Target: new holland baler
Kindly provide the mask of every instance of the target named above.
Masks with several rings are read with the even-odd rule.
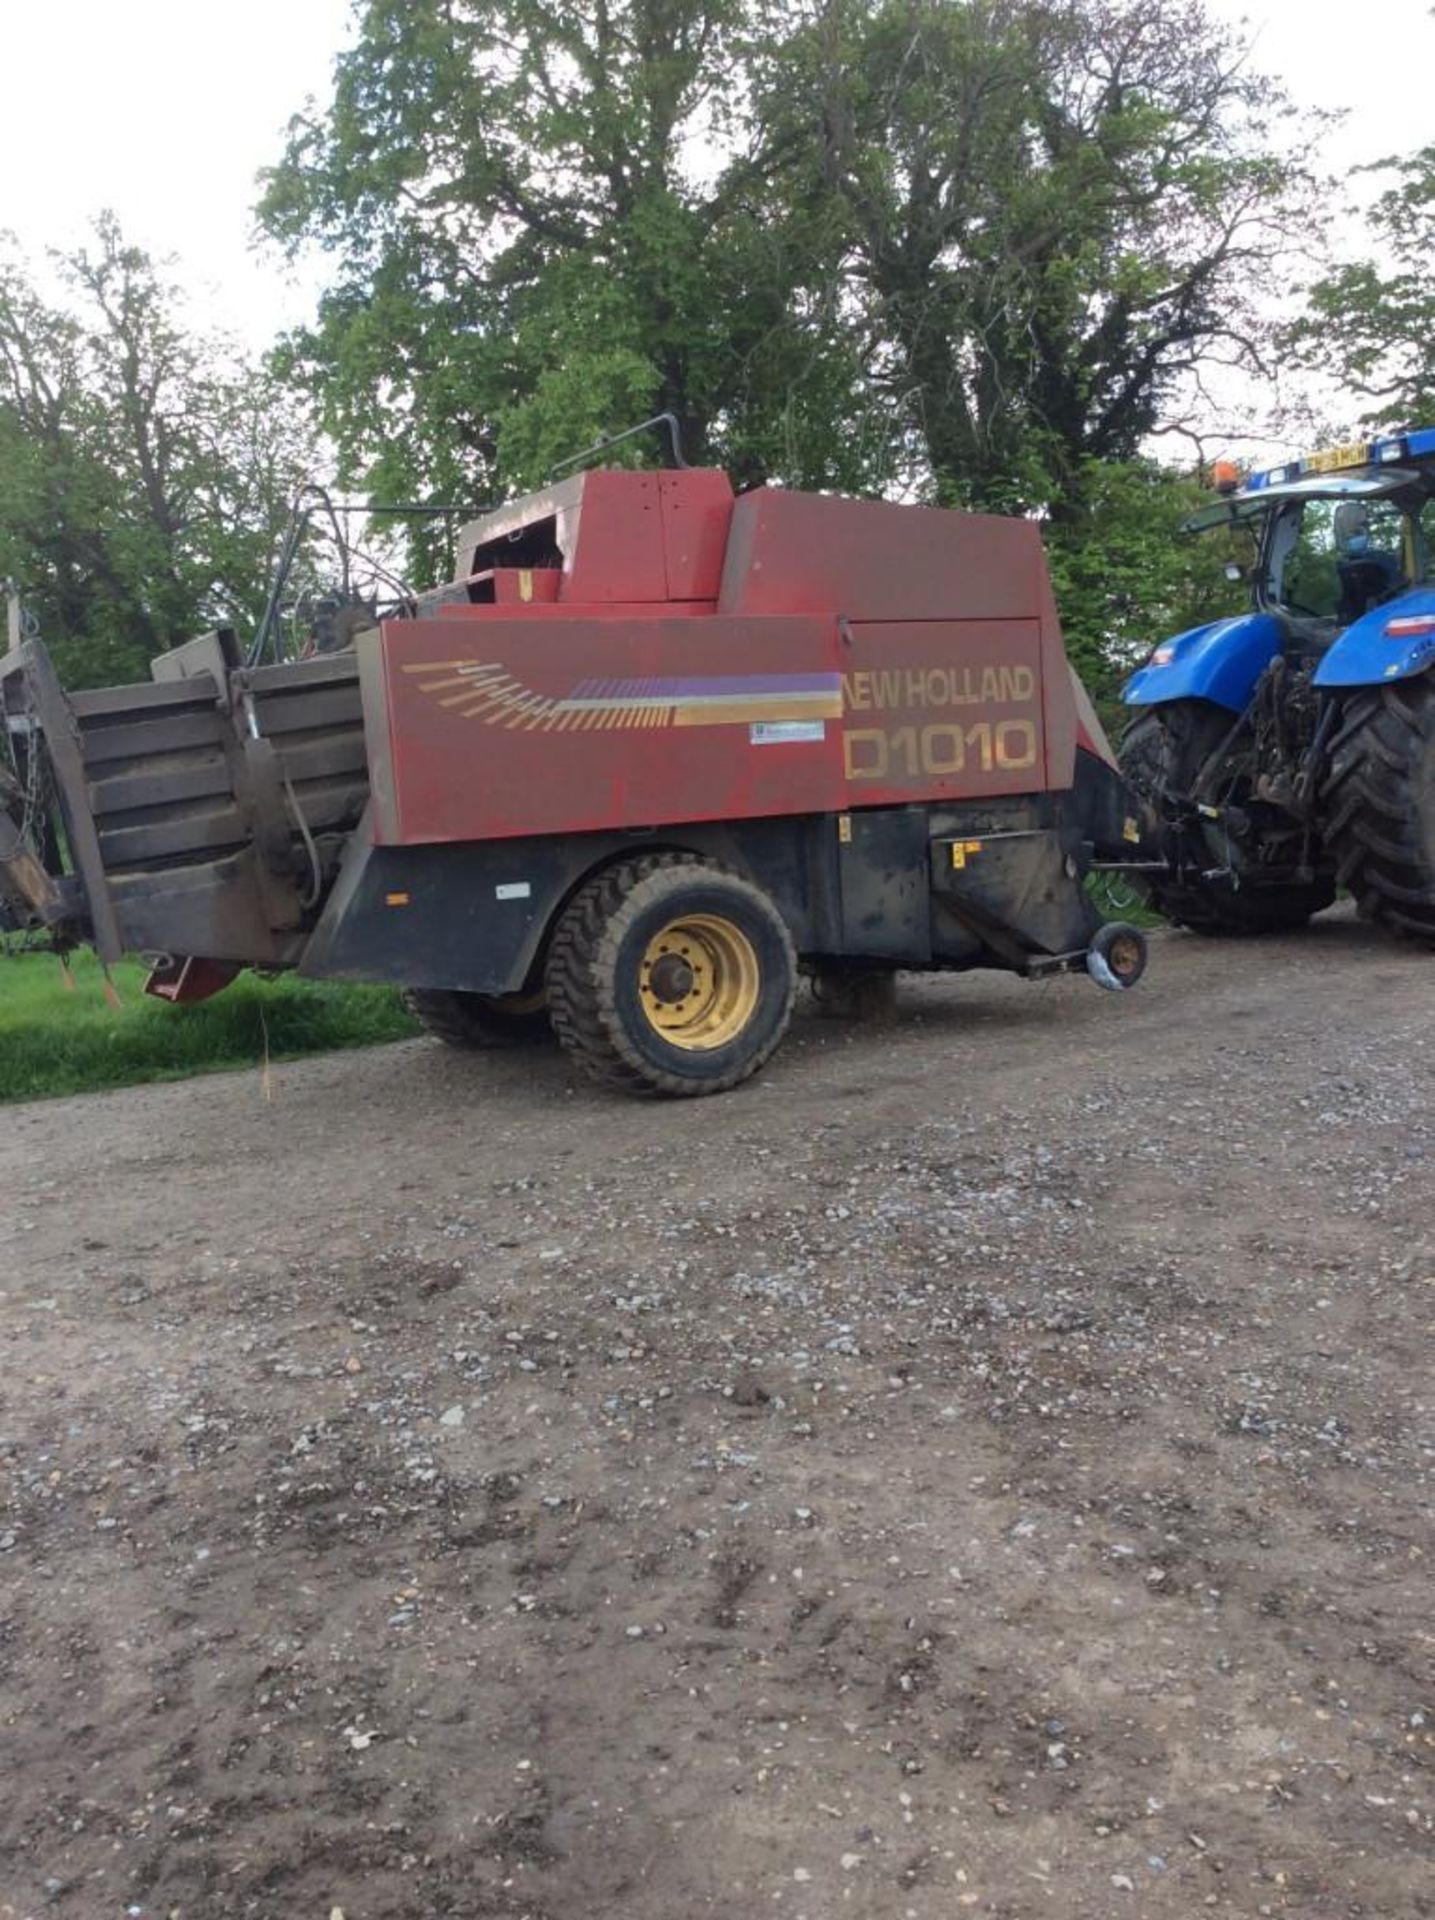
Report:
[[[152,990],[181,1003],[204,997],[247,966],[401,985],[429,1027],[458,1045],[508,1045],[552,1031],[591,1073],[635,1091],[693,1094],[729,1088],[763,1064],[785,1031],[800,969],[833,992],[900,971],[1001,966],[1029,976],[1085,965],[1107,987],[1132,984],[1145,962],[1136,930],[1102,923],[1082,883],[1093,865],[1131,862],[1138,814],[1063,647],[1037,529],[1029,522],[765,489],[736,497],[721,471],[581,472],[462,528],[458,577],[361,633],[349,651],[247,666],[231,633],[208,634],[155,660],[152,684],[65,694],[39,641],[21,643],[0,664],[0,700],[12,764],[0,792],[0,888],[13,923],[48,931],[55,944],[148,955]]]

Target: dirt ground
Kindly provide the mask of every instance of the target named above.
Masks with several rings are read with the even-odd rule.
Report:
[[[1429,1326],[1435,1263],[1435,969],[1339,917],[1303,937],[1224,946],[1160,935],[1146,984],[1119,1001],[1076,979],[1029,987],[999,977],[911,983],[891,1027],[849,1030],[807,1016],[763,1078],[723,1101],[630,1104],[578,1086],[558,1056],[469,1059],[424,1042],[327,1059],[251,1074],[9,1110],[0,1126],[0,1768],[0,1916],[500,1920],[952,1920],[957,1917],[1432,1914]]]

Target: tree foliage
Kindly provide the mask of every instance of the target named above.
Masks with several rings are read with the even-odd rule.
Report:
[[[1130,460],[1154,431],[1175,425],[1201,376],[1218,363],[1259,371],[1264,331],[1258,306],[1295,239],[1307,231],[1312,190],[1283,121],[1290,112],[1276,85],[1255,75],[1197,0],[819,0],[810,23],[769,60],[761,111],[769,125],[787,128],[809,205],[831,210],[845,235],[849,301],[872,346],[868,364],[896,422],[921,446],[937,497],[950,503],[1077,513],[1091,461]]]
[[[0,262],[0,571],[17,581],[72,684],[138,677],[154,653],[218,624],[252,625],[260,609],[277,534],[312,447],[293,398],[280,394],[271,376],[244,364],[225,345],[184,330],[178,295],[146,253],[126,242],[112,216],[97,221],[93,244],[56,263],[60,291],[43,293],[12,243]]]
[[[260,209],[268,230],[292,248],[315,242],[331,251],[336,273],[314,326],[289,342],[284,365],[314,392],[347,465],[384,494],[481,496],[540,479],[550,462],[652,410],[677,413],[692,457],[722,461],[738,477],[1075,514],[1091,460],[1131,458],[1204,364],[1259,355],[1256,293],[1304,208],[1305,178],[1270,122],[1282,105],[1192,0],[603,0],[583,9],[545,0],[362,0],[357,43],[339,59],[333,100],[296,122]]]
[[[748,0],[599,0],[589,9],[534,0],[365,0],[357,44],[339,60],[333,99],[321,113],[295,122],[284,159],[270,176],[260,213],[271,233],[293,246],[315,239],[331,251],[337,272],[314,327],[291,341],[283,364],[312,390],[347,466],[383,494],[471,499],[542,478],[551,462],[658,409],[677,415],[690,459],[723,459],[741,480],[781,466],[815,484],[860,485],[863,474],[837,424],[854,383],[847,340],[814,277],[818,236],[767,214],[772,158],[749,123],[740,96],[744,38],[754,23]]]
[[[1249,589],[1225,578],[1230,561],[1248,569],[1253,559],[1249,534],[1242,530],[1191,537],[1180,534],[1181,523],[1211,496],[1197,479],[1177,475],[1144,457],[1126,461],[1090,461],[1080,478],[1080,507],[1047,531],[1047,555],[1068,655],[1100,704],[1113,703],[1122,678],[1145,659],[1158,640],[1241,609]]]
[[[1396,182],[1377,198],[1368,216],[1368,232],[1384,256],[1345,264],[1315,284],[1310,293],[1308,309],[1289,337],[1294,356],[1304,367],[1339,380],[1350,397],[1349,419],[1378,427],[1396,427],[1435,420],[1435,182],[1435,147],[1432,143],[1410,157],[1381,161],[1380,170],[1393,170]]]

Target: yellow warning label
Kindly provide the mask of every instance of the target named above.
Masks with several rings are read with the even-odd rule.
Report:
[[[850,844],[852,840],[852,824],[850,814],[841,814],[838,819],[839,842],[843,844]]]

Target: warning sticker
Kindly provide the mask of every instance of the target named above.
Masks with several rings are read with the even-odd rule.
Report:
[[[795,720],[753,723],[750,728],[750,745],[762,745],[820,742],[825,739],[825,722],[820,720]]]

